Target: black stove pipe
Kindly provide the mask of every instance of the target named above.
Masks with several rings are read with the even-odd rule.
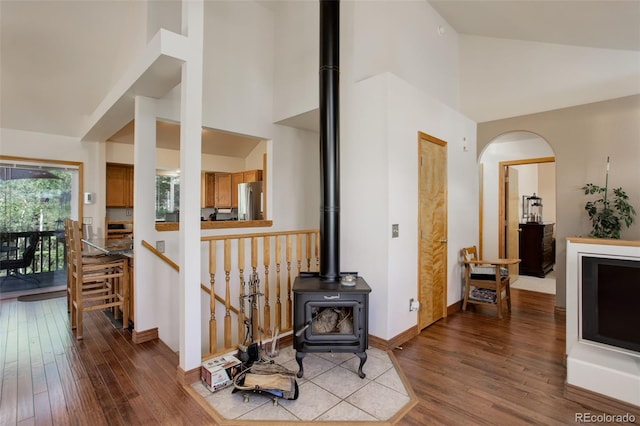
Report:
[[[340,230],[339,157],[339,13],[340,5],[339,0],[320,0],[320,57],[319,80],[320,84],[319,99],[320,125],[321,199],[320,242],[320,265],[319,278],[324,281],[338,281],[340,274],[339,260],[340,256],[340,241],[339,234]]]

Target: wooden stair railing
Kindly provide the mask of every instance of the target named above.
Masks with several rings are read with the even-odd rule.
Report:
[[[203,359],[236,350],[240,344],[253,342],[245,341],[245,334],[249,328],[254,341],[261,340],[265,334],[278,326],[280,334],[292,331],[293,313],[292,286],[293,279],[302,271],[318,271],[320,247],[318,229],[308,230],[210,236],[201,237],[203,250],[207,250],[209,285],[201,284],[201,289],[210,296],[209,303],[209,352],[203,355]],[[245,287],[247,280],[258,279],[260,296],[257,302],[247,306],[248,294]],[[177,271],[181,267],[143,239],[142,245]],[[222,323],[218,324],[216,316],[217,306],[224,307],[224,318]],[[216,280],[216,276],[224,276],[224,282]],[[282,300],[286,291],[286,303]],[[244,256],[249,249],[249,257]],[[250,272],[246,273],[248,267]]]
[[[210,336],[208,357],[229,352],[237,349],[238,345],[252,343],[245,340],[245,333],[249,332],[255,342],[261,340],[277,327],[281,334],[292,330],[293,314],[292,285],[293,279],[302,271],[317,271],[319,266],[319,230],[307,230],[213,236],[202,237],[201,241],[207,243],[209,262],[210,288],[214,288],[215,297],[210,302]],[[247,300],[250,290],[246,285],[251,280],[257,280],[259,296],[257,303],[249,304]],[[224,325],[220,328],[216,323],[216,305],[224,307]],[[215,278],[224,274],[224,285]],[[286,293],[286,305],[283,301],[283,293]],[[232,301],[236,301],[238,307],[234,309]],[[224,293],[224,299],[216,295]],[[280,266],[286,263],[286,269]]]

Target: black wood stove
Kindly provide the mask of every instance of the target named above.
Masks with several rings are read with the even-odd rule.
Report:
[[[302,361],[307,352],[326,352],[355,353],[360,359],[358,376],[365,378],[362,368],[367,359],[366,350],[368,346],[368,301],[371,290],[363,278],[354,273],[340,273],[339,262],[339,121],[339,10],[340,4],[338,0],[320,0],[320,106],[320,150],[321,170],[320,263],[319,273],[302,274],[295,279],[293,287],[294,303],[294,347],[299,368],[298,377],[303,375]]]
[[[366,350],[368,346],[368,299],[371,289],[362,277],[355,278],[355,285],[345,286],[338,282],[328,283],[317,276],[298,276],[293,285],[294,301],[294,346],[299,367],[298,377],[302,377],[303,373],[302,360],[307,352],[355,353],[360,359],[358,374],[361,378],[365,377],[362,368],[367,359]]]

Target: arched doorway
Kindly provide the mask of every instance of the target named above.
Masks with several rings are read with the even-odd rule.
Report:
[[[540,228],[553,233],[556,216],[555,207],[556,198],[555,187],[555,155],[550,145],[540,136],[532,132],[516,131],[499,135],[487,145],[479,157],[482,187],[482,211],[480,227],[481,249],[484,257],[522,257],[519,252],[522,228],[526,228],[530,218],[523,218],[523,202],[525,198],[535,195],[543,199],[543,215],[539,223],[547,225]],[[555,278],[552,282],[529,283],[547,292],[555,292]],[[554,254],[547,251],[547,264]],[[517,277],[519,271],[515,269],[511,274]],[[531,275],[529,269],[523,268],[527,275]],[[554,236],[547,235],[547,241]]]

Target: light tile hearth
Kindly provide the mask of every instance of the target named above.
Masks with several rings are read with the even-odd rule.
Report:
[[[414,400],[412,392],[404,382],[389,354],[379,349],[372,348],[367,350],[368,359],[363,368],[366,377],[362,380],[357,373],[360,360],[352,353],[308,353],[303,360],[304,377],[297,379],[299,387],[299,396],[297,400],[278,399],[278,403],[274,404],[271,397],[251,393],[248,402],[244,401],[243,392],[232,393],[232,386],[214,393],[209,392],[201,383],[192,384],[192,388],[221,417],[231,420],[254,420],[287,422],[306,421],[387,421],[410,405]],[[295,359],[295,350],[290,346],[283,349],[275,362],[293,371],[298,371],[298,365]]]

